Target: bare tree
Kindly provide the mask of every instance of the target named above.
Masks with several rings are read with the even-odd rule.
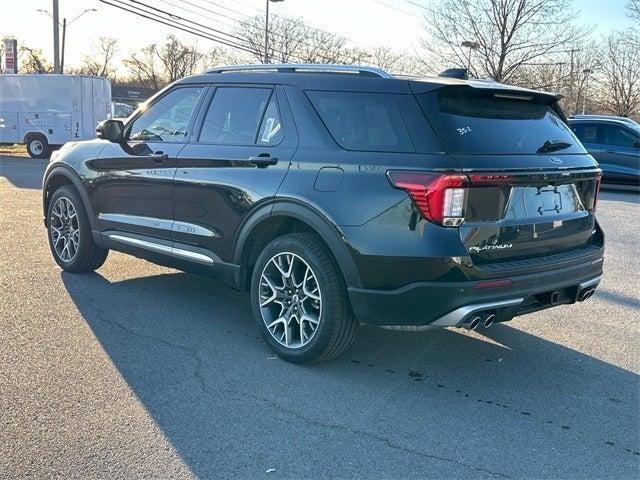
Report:
[[[195,73],[204,55],[199,52],[195,46],[188,46],[179,41],[175,36],[169,35],[164,45],[155,51],[163,71],[163,78],[165,82],[170,83],[184,77]]]
[[[268,56],[270,60],[276,63],[326,63],[349,64],[362,63],[370,57],[370,53],[362,49],[350,47],[346,38],[308,26],[301,18],[274,17],[269,20],[269,48]],[[242,39],[242,44],[246,46],[250,51],[254,61],[264,61],[264,16],[259,15],[244,21],[236,30],[234,34]]]
[[[602,73],[599,83],[602,105],[605,110],[613,114],[623,116],[632,116],[640,114],[640,51],[637,47],[637,35],[630,31],[613,33],[606,38],[603,48],[602,57]]]
[[[639,23],[636,24],[636,28],[640,28],[640,0],[628,0],[627,9],[630,18]]]
[[[20,71],[23,73],[27,73],[44,74],[53,73],[53,67],[45,58],[42,50],[30,48],[26,46],[20,47],[21,60]]]
[[[90,75],[108,78],[115,78],[115,70],[112,66],[113,59],[118,49],[116,38],[101,37],[98,42],[97,46],[94,47],[92,55],[85,55],[83,58],[83,63],[79,70],[83,73]]]
[[[137,84],[144,87],[156,89],[160,89],[165,83],[159,70],[157,58],[157,47],[154,43],[143,48],[138,52],[132,53],[130,57],[123,60],[124,65],[126,66],[133,81]]]
[[[527,65],[542,61],[547,62],[550,54],[572,44],[590,32],[583,27],[572,26],[577,13],[571,8],[571,0],[449,0],[435,3],[425,14],[425,27],[427,35],[422,42],[423,47],[445,66],[467,66],[471,57],[470,73],[477,77],[486,77],[503,82],[509,82]],[[474,42],[478,46],[472,53],[466,48],[461,46],[462,42]]]

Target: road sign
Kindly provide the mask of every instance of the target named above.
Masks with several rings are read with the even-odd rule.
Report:
[[[4,59],[4,73],[9,74],[14,74],[18,73],[17,56],[17,39],[4,39],[4,52],[5,50]]]

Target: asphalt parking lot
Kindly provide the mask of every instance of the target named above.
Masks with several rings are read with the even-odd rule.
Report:
[[[251,318],[246,295],[204,280],[114,252],[95,275],[63,274],[50,256],[41,219],[40,181],[46,162],[0,155],[0,474],[0,478],[44,477],[105,478],[143,477],[274,478],[636,478],[640,473],[640,306],[639,297],[640,206],[636,194],[602,192],[598,215],[607,235],[605,277],[593,300],[526,316],[479,332],[448,330],[414,333],[363,327],[352,349],[340,359],[316,366],[295,366],[272,357]]]

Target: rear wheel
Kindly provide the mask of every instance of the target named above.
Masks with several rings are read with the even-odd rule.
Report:
[[[350,346],[356,334],[357,324],[350,307],[344,281],[334,260],[317,235],[308,233],[296,233],[279,237],[266,246],[257,260],[252,277],[251,299],[253,312],[264,338],[274,352],[283,359],[296,363],[308,363],[326,360],[338,356]]]
[[[41,134],[29,134],[26,139],[26,145],[28,153],[32,158],[37,158],[39,159],[48,157],[51,151],[51,148],[45,136]]]
[[[72,186],[63,186],[54,192],[48,206],[47,217],[48,238],[51,251],[56,262],[63,270],[74,273],[86,273],[98,269],[105,261],[109,251],[97,245],[92,238],[91,227],[85,207],[77,191]]]

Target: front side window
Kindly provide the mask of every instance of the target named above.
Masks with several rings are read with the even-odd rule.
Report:
[[[219,87],[217,88],[205,118],[199,138],[200,142],[217,144],[240,145],[252,145],[256,143],[256,138],[260,124],[272,94],[271,88]],[[263,134],[258,140],[266,138],[267,142],[278,132],[274,130],[276,126],[273,119],[270,125],[269,131]]]
[[[306,94],[334,139],[340,146],[348,150],[399,152],[413,152],[414,149],[398,106],[393,95],[380,93],[338,92],[328,91],[307,91]]]
[[[630,148],[636,146],[639,141],[640,143],[640,136],[637,135],[623,127],[616,125],[602,125],[603,135],[603,143],[607,145],[626,147]]]
[[[186,141],[188,134],[187,130],[197,103],[204,89],[203,87],[186,87],[175,89],[162,97],[152,105],[137,118],[133,122],[130,128],[129,139],[136,141],[161,142],[182,142]]]

